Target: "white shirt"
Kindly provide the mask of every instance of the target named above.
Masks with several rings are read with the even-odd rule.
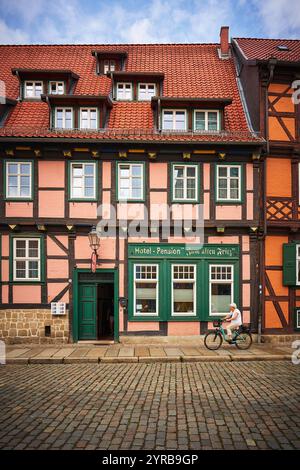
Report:
[[[232,313],[231,311],[231,316],[233,316],[237,314],[237,315],[235,319],[231,319],[231,324],[239,326],[242,325],[242,321],[241,312],[237,309],[235,309]]]

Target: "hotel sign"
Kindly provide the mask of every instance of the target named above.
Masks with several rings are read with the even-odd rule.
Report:
[[[230,259],[239,257],[239,246],[230,244],[205,244],[201,246],[194,245],[196,246],[181,244],[128,244],[128,258],[141,258],[145,259],[154,257],[157,258],[176,258],[174,259],[183,258],[230,258]]]

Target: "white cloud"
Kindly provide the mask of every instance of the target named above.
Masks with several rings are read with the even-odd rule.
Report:
[[[17,28],[16,29],[8,27],[0,18],[0,43],[3,44],[15,44],[26,43],[30,42],[30,40],[29,36],[26,32],[21,30]]]
[[[285,0],[254,0],[254,4],[257,10],[257,15],[262,18],[264,35],[267,37],[279,38],[280,37],[293,37],[299,40],[300,34],[300,6],[298,1],[288,2]]]

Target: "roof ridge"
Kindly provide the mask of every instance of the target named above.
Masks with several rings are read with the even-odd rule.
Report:
[[[51,44],[38,44],[40,43],[32,44],[0,44],[0,47],[51,47],[55,46],[64,47],[84,47],[82,46],[91,47],[100,47],[115,46],[113,47],[120,46],[161,46],[168,46],[166,45],[175,46],[218,46],[221,44],[217,43],[196,43],[190,42],[192,43],[114,43],[101,44],[95,43],[84,43],[76,44],[72,43],[60,44],[55,43]]]
[[[243,39],[248,40],[269,41],[289,41],[300,42],[300,39],[286,38],[267,38],[249,37],[233,37],[232,39],[236,40]]]

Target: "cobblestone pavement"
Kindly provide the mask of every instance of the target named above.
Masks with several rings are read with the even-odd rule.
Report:
[[[300,366],[278,361],[274,362],[213,363],[89,364],[44,365],[40,364],[0,366],[0,448],[7,449],[211,449],[300,449],[300,406],[299,402],[300,382]]]

